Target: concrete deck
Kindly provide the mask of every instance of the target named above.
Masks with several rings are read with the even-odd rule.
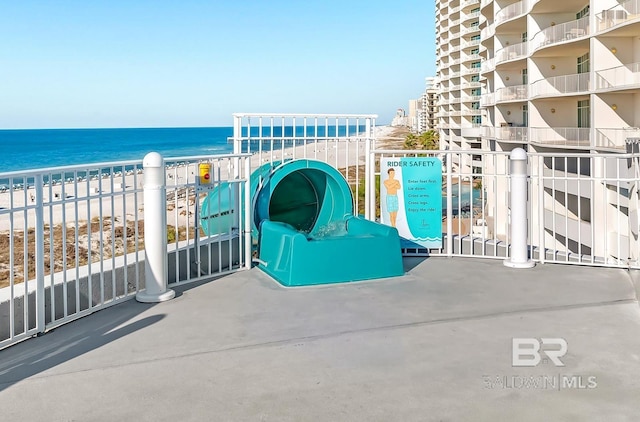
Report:
[[[175,300],[155,305],[128,302],[102,311],[0,352],[0,413],[5,421],[218,421],[528,421],[639,420],[640,405],[640,311],[632,277],[623,270],[540,264],[530,271],[505,268],[499,260],[430,258],[407,260],[408,274],[400,278],[309,288],[284,289],[257,269],[228,276],[212,282],[180,288]],[[569,351],[562,359],[564,368],[545,360],[536,367],[512,367],[512,341],[514,337],[561,337],[567,341]]]

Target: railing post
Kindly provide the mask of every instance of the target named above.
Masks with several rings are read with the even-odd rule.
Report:
[[[143,158],[144,180],[144,226],[145,260],[145,290],[137,293],[136,298],[139,302],[151,303],[167,301],[175,297],[175,292],[167,288],[168,273],[167,264],[167,242],[165,169],[163,157],[159,153],[151,152]]]
[[[45,280],[44,263],[45,259],[44,248],[44,221],[43,198],[43,175],[40,173],[35,176],[34,182],[36,207],[35,210],[35,266],[36,288],[36,328],[38,333],[44,333],[46,324],[45,313]]]
[[[527,230],[528,226],[527,221],[527,153],[521,148],[516,148],[510,154],[510,225],[511,251],[510,258],[503,262],[505,266],[516,268],[530,268],[536,265],[528,256]]]

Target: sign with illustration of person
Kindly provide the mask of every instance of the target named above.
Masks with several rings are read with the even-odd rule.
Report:
[[[381,223],[396,227],[401,237],[414,244],[430,249],[438,249],[442,247],[442,163],[439,158],[429,157],[413,157],[397,158],[381,157],[381,176],[380,195]]]

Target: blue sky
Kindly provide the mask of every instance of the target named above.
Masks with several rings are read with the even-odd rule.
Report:
[[[230,126],[233,112],[337,113],[374,113],[379,115],[378,123],[388,123],[398,107],[406,108],[409,99],[417,97],[424,88],[424,78],[435,74],[434,1],[414,0],[396,2],[385,0],[252,0],[101,0],[0,0],[0,128]]]

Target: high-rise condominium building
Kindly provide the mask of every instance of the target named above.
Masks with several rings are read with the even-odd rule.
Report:
[[[480,79],[481,61],[480,0],[452,0],[450,1],[436,1],[436,42],[437,70],[440,87],[439,110],[437,114],[441,148],[453,149],[469,149],[481,147],[482,122],[481,113],[481,83]],[[460,163],[468,167],[473,163]]]
[[[519,146],[530,152],[553,152],[561,158],[545,161],[545,173],[560,172],[588,177],[596,182],[606,174],[595,163],[594,156],[604,153],[626,152],[627,140],[640,136],[640,0],[504,0],[436,0],[437,64],[442,90],[439,112],[442,141],[452,149],[481,145],[485,150],[508,151]],[[569,250],[597,255],[597,240],[580,238],[579,232],[590,225],[602,225],[606,232],[614,231],[612,221],[629,222],[629,210],[625,203],[625,192],[602,183],[602,189],[587,192],[577,183],[554,186],[549,212],[573,219],[573,230],[568,224],[561,239],[554,227],[549,230],[557,235],[549,241],[563,243]],[[468,170],[478,164],[471,163],[460,166]],[[624,257],[625,251],[619,250],[618,257]],[[608,233],[619,236],[625,233]]]

